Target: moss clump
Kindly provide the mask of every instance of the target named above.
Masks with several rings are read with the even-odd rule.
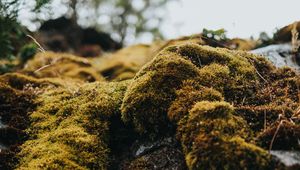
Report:
[[[178,90],[176,92],[176,99],[173,101],[168,110],[168,118],[172,121],[176,123],[177,122],[181,119],[188,114],[189,110],[192,109],[193,106],[196,102],[204,100],[207,101],[220,101],[224,100],[222,94],[212,88],[210,88],[200,85],[199,81],[191,80],[186,80],[188,81],[184,81],[182,87]]]
[[[17,169],[59,169],[63,168],[72,169],[106,169],[109,165],[109,156],[110,150],[108,146],[110,138],[110,123],[113,116],[119,115],[119,110],[128,82],[120,82],[118,83],[96,83],[83,85],[76,93],[71,93],[64,88],[58,88],[50,89],[39,96],[36,102],[40,103],[35,111],[30,114],[31,126],[27,129],[30,138],[21,147],[21,151],[18,155],[20,159]]]
[[[269,126],[276,123],[280,114],[290,120],[299,103],[299,77],[293,70],[286,68],[277,69],[264,58],[241,51],[233,51],[225,49],[202,46],[195,44],[186,44],[166,48],[162,51],[149,63],[138,72],[127,90],[121,107],[123,120],[133,125],[138,133],[152,137],[161,135],[176,128],[177,139],[181,142],[189,169],[199,169],[227,167],[231,169],[236,168],[262,169],[271,168],[275,165],[267,151],[257,146],[255,142],[260,133]],[[292,128],[290,132],[297,133],[297,128]]]
[[[269,167],[271,158],[266,151],[252,144],[246,142],[244,141],[252,134],[248,129],[246,122],[240,117],[234,115],[234,110],[232,106],[225,102],[213,102],[203,101],[195,104],[187,116],[178,122],[177,134],[177,138],[181,141],[186,158],[186,162],[189,169],[204,169],[208,168],[217,169],[221,169],[225,168],[232,169],[239,169],[243,168],[252,169],[261,169]]]
[[[274,165],[271,160],[271,156],[264,150],[254,145],[248,143],[239,137],[235,137],[228,139],[212,136],[198,136],[198,139],[194,142],[195,150],[187,154],[186,159],[187,164],[189,169],[207,169],[208,167],[212,169],[273,169]]]
[[[23,71],[24,72],[38,78],[54,78],[56,77],[73,81],[76,80],[80,82],[86,82],[103,81],[104,79],[91,64],[88,60],[83,58],[67,54],[61,53],[45,52],[43,53],[39,53],[35,55],[33,59],[27,62]]]
[[[137,72],[141,69],[141,67],[151,60],[156,52],[160,45],[159,43],[154,43],[151,45],[145,45],[141,44],[128,47],[127,47],[116,52],[112,54],[107,54],[103,56],[100,58],[91,59],[92,62],[95,68],[97,68],[106,79],[109,80],[119,81],[125,78],[127,79],[132,78],[134,77]],[[125,73],[126,75],[127,76],[123,77]]]
[[[225,97],[232,98],[231,101],[242,100],[241,95],[246,96],[245,92],[251,93],[251,89],[256,85],[258,78],[253,65],[249,62],[247,58],[238,55],[234,55],[231,51],[223,49],[216,49],[209,47],[205,47],[193,44],[187,44],[187,45],[168,47],[159,54],[138,73],[126,93],[122,106],[123,120],[127,122],[131,121],[140,133],[144,133],[148,131],[158,132],[162,127],[166,127],[167,122],[166,113],[171,103],[175,98],[175,92],[181,85],[184,80],[191,79],[197,79],[200,84],[207,87],[212,87],[220,91]]]
[[[291,117],[294,111],[290,108],[289,107],[271,104],[271,105],[250,106],[241,106],[236,109],[237,114],[241,116],[248,122],[249,126],[253,131],[258,133],[270,126],[278,120],[278,115],[283,115],[287,117]]]
[[[163,131],[167,130],[168,122],[166,113],[169,107],[171,102],[175,97],[175,90],[180,87],[183,81],[195,77],[199,76],[199,70],[188,60],[167,49],[158,55],[149,63],[140,70],[135,77],[133,82],[130,85],[127,90],[121,107],[122,113],[122,119],[126,122],[131,122],[140,134],[164,132]]]

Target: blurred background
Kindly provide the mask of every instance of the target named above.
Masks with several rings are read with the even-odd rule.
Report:
[[[165,38],[169,39],[184,35],[199,33],[205,28],[214,30],[224,28],[227,32],[227,36],[231,38],[237,37],[244,38],[249,38],[252,36],[258,39],[260,32],[265,32],[270,35],[276,31],[276,29],[286,25],[299,19],[298,9],[300,1],[294,0],[288,0],[284,1],[276,0],[253,0],[249,1],[243,0],[228,0],[224,1],[216,0],[18,0],[19,8],[17,20],[31,31],[37,31],[42,23],[50,19],[55,19],[64,16],[77,22],[81,27],[85,28],[92,27],[105,32],[110,33],[113,39],[123,44],[144,43],[151,43],[154,39]],[[12,0],[2,0],[0,1],[7,2]]]
[[[299,20],[298,9],[300,1],[296,0],[253,0],[249,1],[243,0],[228,0],[224,1],[218,0],[0,0],[0,48],[2,55],[8,57],[15,56],[22,46],[33,40],[26,35],[30,35],[47,50],[69,52],[77,54],[82,56],[97,55],[104,51],[114,51],[123,47],[139,43],[149,43],[159,40],[173,39],[181,36],[185,36],[202,33],[212,35],[221,35],[214,38],[218,41],[221,39],[232,39],[237,37],[241,39],[258,40],[262,40],[265,45],[273,39],[273,35],[280,28],[293,22]],[[89,54],[84,54],[87,50]],[[90,54],[92,50],[95,54]]]

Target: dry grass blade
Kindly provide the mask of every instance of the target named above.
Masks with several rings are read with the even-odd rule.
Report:
[[[28,37],[32,39],[36,45],[38,45],[39,48],[38,48],[41,52],[45,52],[45,49],[39,44],[41,43],[38,43],[36,39],[30,35],[25,35]]]
[[[280,121],[279,125],[278,125],[274,134],[271,141],[269,148],[269,152],[270,152],[273,146],[273,144],[278,133],[281,126],[283,122],[283,121],[284,120]]]

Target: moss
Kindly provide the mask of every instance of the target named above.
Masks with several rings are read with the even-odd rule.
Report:
[[[197,138],[194,145],[194,150],[186,155],[186,161],[189,169],[208,169],[206,168],[215,169],[270,169],[275,168],[271,160],[271,156],[264,150],[254,145],[248,143],[239,137],[235,137],[228,139],[212,136],[201,136],[200,134]]]
[[[83,85],[76,93],[71,93],[67,90],[63,88],[56,88],[45,92],[38,97],[36,101],[40,104],[35,111],[30,114],[31,125],[27,130],[30,137],[21,147],[21,151],[18,155],[20,159],[20,162],[17,169],[59,169],[63,168],[72,169],[106,169],[109,165],[109,158],[110,150],[108,146],[110,138],[109,134],[110,130],[111,118],[120,113],[119,108],[121,104],[128,82],[120,82],[118,83],[96,83]]]
[[[195,139],[199,134],[206,134],[211,133],[215,135],[230,136],[237,134],[246,138],[250,135],[249,131],[248,131],[246,122],[241,118],[233,115],[233,107],[225,102],[216,102],[202,101],[196,103],[186,116],[177,122],[178,127],[177,128],[177,137],[181,142],[183,146],[184,151],[187,152],[190,150]]]
[[[10,150],[0,150],[0,167],[3,168],[12,169],[17,162],[15,155],[19,150],[18,145],[22,144],[27,138],[25,131],[29,124],[29,119],[27,113],[35,109],[36,104],[34,100],[35,95],[29,92],[24,89],[19,89],[11,85],[7,78],[3,78],[9,75],[5,75],[0,77],[0,116],[1,122],[3,122],[6,126],[0,128],[0,134],[1,144],[4,144]]]
[[[279,130],[278,137],[274,142],[274,148],[297,150],[296,144],[299,128],[299,121],[295,114],[299,104],[299,76],[293,71],[287,68],[277,69],[264,58],[244,52],[204,46],[188,43],[184,40],[174,46],[168,46],[154,57],[149,54],[157,54],[156,47],[141,45],[122,50],[114,54],[88,60],[78,57],[63,54],[47,53],[38,54],[33,60],[29,61],[27,67],[19,73],[9,74],[0,77],[0,92],[9,92],[0,99],[7,103],[15,103],[26,104],[21,102],[25,98],[37,105],[36,109],[23,112],[29,115],[30,125],[27,129],[29,139],[21,147],[21,152],[17,155],[20,159],[18,169],[58,169],[62,168],[73,169],[106,169],[123,158],[116,156],[120,151],[125,152],[133,141],[136,134],[131,131],[131,124],[143,139],[151,139],[168,135],[176,136],[182,147],[187,165],[189,169],[261,169],[274,168],[272,159],[266,150],[272,139],[279,116],[282,115],[286,121]],[[128,168],[152,168],[144,155],[132,161]],[[117,81],[110,83],[106,82],[86,83],[84,82],[103,81],[100,72],[108,80]],[[164,159],[156,159],[160,153],[152,158],[159,161]],[[45,65],[45,69],[34,72]],[[120,81],[124,79],[133,79],[129,81]],[[283,145],[285,141],[290,147]],[[151,62],[142,67],[147,61]],[[21,99],[16,98],[21,95]],[[125,126],[123,122],[130,126]]]
[[[246,120],[249,125],[249,126],[254,132],[258,133],[264,130],[265,130],[265,128],[269,127],[278,120],[279,115],[282,115],[286,117],[291,118],[294,112],[295,111],[290,108],[285,106],[283,106],[271,104],[270,105],[250,106],[242,106],[237,108],[236,110],[237,114],[241,116]]]
[[[207,101],[220,101],[224,100],[222,94],[212,88],[210,88],[200,85],[199,81],[193,80],[186,80],[188,81],[184,81],[182,87],[177,90],[176,93],[176,99],[173,101],[168,110],[168,118],[172,121],[176,123],[186,115],[187,115],[189,111],[193,106],[196,102],[204,100]]]
[[[168,47],[159,54],[141,70],[136,75],[133,82],[126,93],[122,107],[122,112],[123,120],[127,122],[132,122],[140,133],[144,133],[148,131],[158,132],[161,127],[165,127],[167,122],[165,114],[171,103],[175,98],[175,90],[179,88],[184,80],[191,79],[199,79],[199,83],[204,86],[213,87],[220,91],[226,97],[230,98],[231,101],[242,100],[241,96],[250,95],[245,93],[251,93],[252,87],[256,85],[258,78],[253,65],[249,62],[247,58],[238,55],[234,55],[231,51],[223,49],[216,49],[209,47],[201,46],[193,44],[187,44],[187,45]]]
[[[8,73],[1,76],[0,77],[0,81],[4,82],[13,88],[20,90],[23,90],[29,85],[33,87],[39,87],[56,86],[63,86],[64,82],[59,79],[40,79],[34,78],[34,77],[19,73]]]
[[[158,49],[160,45],[160,43],[154,43],[151,45],[147,45],[139,44],[124,48],[116,52],[111,54],[107,54],[100,58],[92,59],[91,58],[91,63],[92,61],[94,67],[98,69],[104,77],[108,80],[113,80],[120,81],[121,74],[128,72],[132,73],[134,74],[127,74],[128,78],[133,78],[136,72],[137,73],[141,68],[141,67],[151,60]]]
[[[93,67],[89,60],[79,57],[68,54],[48,52],[40,53],[36,54],[33,59],[27,62],[23,71],[24,72],[38,78],[49,78],[57,77],[63,79],[74,79],[78,81],[85,82],[103,81],[104,79],[101,74],[97,70],[97,69]]]
[[[137,74],[127,90],[121,107],[122,113],[122,119],[126,122],[131,122],[140,134],[164,132],[163,131],[167,130],[168,122],[166,114],[171,102],[175,97],[175,90],[180,87],[183,81],[195,77],[199,75],[199,71],[190,61],[183,58],[175,53],[165,50],[157,56],[141,70]]]
[[[204,169],[208,168],[217,169],[232,169],[236,168],[239,169],[243,168],[252,169],[252,168],[259,169],[267,168],[270,164],[271,158],[266,151],[252,144],[246,142],[244,141],[252,134],[248,129],[246,122],[240,117],[234,115],[234,108],[229,104],[225,102],[213,102],[203,101],[195,104],[187,116],[178,122],[177,137],[181,142],[184,152],[186,155],[186,162],[189,169]]]
[[[257,144],[266,149],[279,150],[300,150],[299,142],[300,130],[300,126],[294,123],[287,120],[283,120],[281,124],[280,121],[278,121],[269,126],[265,131],[261,132],[257,138]]]
[[[224,165],[231,169],[235,168],[262,169],[271,168],[275,165],[271,157],[266,151],[255,144],[255,140],[262,130],[276,122],[279,115],[283,115],[288,119],[292,118],[294,111],[298,108],[299,98],[299,77],[295,72],[287,68],[277,69],[264,58],[241,51],[233,51],[225,49],[202,46],[195,44],[186,44],[167,47],[137,73],[125,94],[121,108],[123,121],[133,125],[137,132],[148,137],[164,135],[175,129],[177,138],[181,143],[186,157],[186,161],[190,169],[220,168]],[[298,132],[294,127],[290,132]],[[211,154],[203,156],[202,152]],[[234,104],[235,108],[228,103]]]
[[[218,64],[212,63],[214,64],[207,65],[202,67],[204,68],[200,69],[199,82],[201,82],[202,85],[208,87],[212,87],[217,90],[223,92],[225,87],[230,83],[230,72],[229,67]]]

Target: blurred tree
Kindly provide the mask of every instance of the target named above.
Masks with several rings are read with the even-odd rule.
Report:
[[[0,0],[0,52],[1,50],[0,58],[12,59],[15,55],[17,53],[17,49],[24,45],[25,41],[26,31],[26,29],[21,26],[17,20],[18,15],[20,10],[26,1],[27,0]],[[30,10],[35,11],[36,11],[40,9],[43,5],[49,2],[49,0],[35,0],[36,4],[33,9]]]
[[[113,38],[123,44],[131,40],[141,36],[147,36],[152,38],[150,39],[158,38],[162,38],[162,35],[159,29],[160,24],[164,16],[164,8],[168,1],[169,0],[67,0],[63,1],[60,1],[61,5],[67,7],[69,10],[64,14],[70,17],[73,22],[76,22],[80,25],[84,27],[94,27],[101,31],[103,31],[111,34]],[[58,2],[55,0],[51,0],[51,2],[56,3]]]

